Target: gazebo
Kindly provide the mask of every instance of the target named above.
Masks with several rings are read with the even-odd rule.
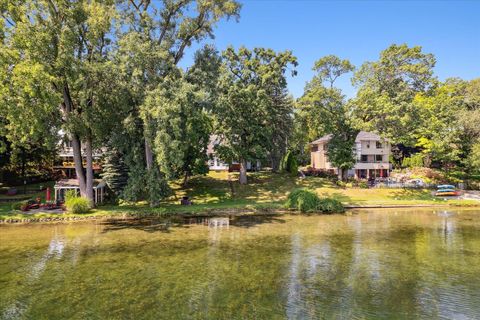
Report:
[[[64,202],[65,198],[65,192],[68,190],[75,190],[78,195],[80,192],[79,184],[77,179],[63,179],[56,182],[54,187],[55,197],[55,201],[59,200]],[[94,195],[95,204],[102,203],[104,198],[106,185],[104,181],[96,179],[93,183]]]

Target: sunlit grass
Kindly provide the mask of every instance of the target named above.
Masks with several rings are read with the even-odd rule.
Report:
[[[181,214],[188,215],[213,214],[252,211],[256,212],[281,209],[284,202],[289,192],[296,188],[307,188],[315,190],[322,197],[332,197],[349,206],[428,205],[479,206],[480,202],[468,200],[446,200],[432,196],[432,190],[412,189],[398,189],[376,188],[368,189],[339,187],[327,179],[315,177],[307,177],[303,179],[285,174],[278,174],[267,172],[249,173],[249,182],[246,186],[238,184],[238,173],[222,172],[212,172],[204,176],[196,176],[191,179],[186,187],[181,186],[181,181],[175,181],[170,184],[175,194],[167,199],[158,208],[150,208],[146,202],[121,205],[106,205],[98,207],[88,214],[76,215],[65,213],[61,217],[67,217],[138,216]],[[12,212],[10,204],[0,204],[0,219],[19,219],[59,217],[54,213],[45,213],[30,215],[19,212]],[[187,196],[195,203],[190,206],[180,206],[180,200],[183,196]],[[33,196],[44,196],[44,192]]]

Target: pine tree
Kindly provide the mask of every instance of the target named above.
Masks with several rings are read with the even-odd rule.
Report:
[[[124,162],[124,158],[122,154],[115,150],[109,150],[104,160],[102,170],[102,179],[104,179],[107,185],[117,198],[120,197],[128,182],[129,172],[128,168]]]

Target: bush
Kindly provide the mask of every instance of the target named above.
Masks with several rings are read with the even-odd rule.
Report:
[[[339,180],[337,182],[336,180],[336,185],[342,188],[345,188],[347,185],[347,183],[343,181]]]
[[[299,210],[299,211],[304,213],[307,212],[315,212],[320,201],[320,199],[316,193],[312,191],[305,189],[294,189],[288,196],[286,204],[286,208]]]
[[[67,209],[70,213],[77,214],[88,213],[91,209],[90,205],[90,201],[86,198],[77,196],[75,191],[71,190],[72,191],[67,191],[65,199],[65,205]]]
[[[328,198],[320,199],[314,191],[306,189],[295,189],[289,194],[286,202],[285,207],[289,209],[294,209],[304,213],[322,212],[326,213],[341,212],[345,212],[344,206],[337,200]]]
[[[16,202],[12,204],[11,209],[14,210],[22,210],[22,211],[26,209],[29,204],[29,200],[25,200],[25,201]]]
[[[315,169],[311,167],[307,167],[306,170],[303,170],[303,173],[307,176],[317,177],[322,178],[326,178],[334,182],[338,180],[338,175],[328,170]]]
[[[364,180],[358,182],[358,187],[360,188],[367,189],[369,188],[368,183],[367,181],[362,181]]]
[[[318,208],[321,211],[325,213],[341,213],[345,212],[345,208],[341,202],[335,199],[329,198],[323,198],[325,199],[321,199]]]
[[[409,157],[405,157],[402,162],[402,167],[414,168],[419,167],[423,167],[424,165],[424,161],[423,156],[421,153],[417,153],[417,154],[412,155]]]
[[[292,174],[297,174],[298,170],[298,164],[295,155],[290,151],[288,151],[281,161],[280,165],[280,169],[281,171],[285,171]]]

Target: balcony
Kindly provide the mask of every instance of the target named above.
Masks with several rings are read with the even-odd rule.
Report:
[[[387,161],[357,161],[357,162],[354,167],[354,169],[391,169],[391,164]]]
[[[388,163],[388,161],[380,160],[382,161],[370,160],[358,160],[355,162],[360,163]]]

